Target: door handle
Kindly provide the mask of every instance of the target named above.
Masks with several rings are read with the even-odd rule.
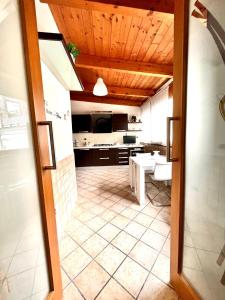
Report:
[[[52,165],[42,167],[44,168],[42,169],[49,170],[56,170],[56,163],[55,150],[54,143],[53,130],[52,121],[42,121],[37,123],[39,124],[37,125],[44,126],[48,126],[49,130],[49,134],[51,150],[52,161]]]
[[[177,158],[171,158],[171,147],[170,143],[171,129],[171,122],[174,121],[179,120],[179,118],[177,117],[167,117],[167,139],[166,152],[166,156],[167,162],[174,162],[178,160]]]
[[[223,249],[221,251],[217,260],[217,263],[220,267],[225,259],[225,245],[224,243]]]
[[[219,109],[224,121],[225,121],[225,95],[220,101],[219,105]]]
[[[221,251],[217,260],[217,264],[220,266],[222,265],[225,259],[225,243]],[[221,284],[225,286],[225,270],[223,274],[223,275],[220,282],[221,282]]]

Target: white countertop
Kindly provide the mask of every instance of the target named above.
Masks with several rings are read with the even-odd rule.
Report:
[[[128,148],[134,148],[132,147],[137,148],[144,147],[143,145],[137,144],[114,144],[116,145],[105,146],[107,145],[101,146],[96,146],[92,145],[86,146],[77,146],[72,148],[77,149],[91,149],[106,148],[123,148],[121,147]]]
[[[130,157],[130,159],[134,161],[135,163],[141,167],[154,167],[156,163],[163,163],[161,164],[167,163],[166,158],[167,157],[163,155],[153,156],[149,153],[145,153],[134,157]]]

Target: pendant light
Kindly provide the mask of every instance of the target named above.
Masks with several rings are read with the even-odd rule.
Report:
[[[97,81],[93,89],[93,94],[96,96],[106,96],[108,93],[108,91],[106,86],[102,78],[99,77],[97,80]]]

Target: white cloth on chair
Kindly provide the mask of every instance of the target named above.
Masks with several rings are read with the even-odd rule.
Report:
[[[171,180],[172,178],[172,164],[169,162],[156,162],[154,172],[152,175],[150,175],[153,180],[156,181],[164,181]]]

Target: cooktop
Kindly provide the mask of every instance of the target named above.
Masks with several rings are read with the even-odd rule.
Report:
[[[113,146],[113,144],[94,144],[94,146]]]

